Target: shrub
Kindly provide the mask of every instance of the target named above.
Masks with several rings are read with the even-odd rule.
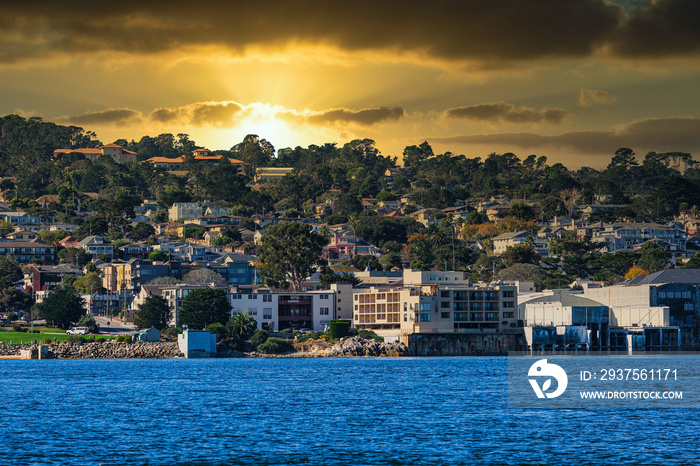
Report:
[[[258,346],[266,342],[269,337],[269,332],[265,330],[260,329],[256,329],[251,338],[250,339],[251,343],[257,347]]]
[[[359,332],[359,336],[364,339],[366,340],[370,340],[372,339],[380,341],[384,341],[384,338],[378,335],[374,332],[369,330],[360,329]]]
[[[95,333],[99,333],[100,328],[95,319],[90,315],[83,315],[78,321],[76,325],[78,327],[87,327],[89,333],[93,334]]]
[[[25,327],[22,327],[20,324],[16,323],[15,322],[12,326],[14,332],[26,332],[29,330]]]
[[[206,330],[212,333],[217,335],[217,339],[220,341],[227,335],[227,331],[225,326],[222,324],[218,322],[210,324],[206,328]]]
[[[231,350],[238,351],[245,351],[246,347],[246,342],[241,339],[237,337],[231,337],[221,342],[222,346]]]
[[[348,329],[346,337],[347,336],[351,336],[349,337],[358,336],[359,334],[359,329],[355,327],[353,327]]]
[[[119,335],[118,337],[117,335],[116,341],[119,342],[124,342],[124,337],[123,335]]]
[[[281,330],[281,333],[294,333],[292,329],[291,328],[288,328]]]
[[[266,342],[258,346],[257,351],[268,354],[278,354],[285,353],[291,351],[293,347],[287,340],[279,338],[273,337],[269,337]]]
[[[44,345],[45,344],[47,345],[52,343],[52,340],[50,338],[46,338],[44,341]]]
[[[179,329],[174,327],[170,327],[165,329],[161,331],[161,337],[164,338],[169,338],[172,340],[176,340],[179,332]]]

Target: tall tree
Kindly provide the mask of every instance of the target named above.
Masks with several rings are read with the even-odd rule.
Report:
[[[85,314],[84,301],[72,286],[59,285],[50,293],[46,297],[41,303],[35,304],[39,317],[49,322],[64,328],[67,326],[76,322]]]
[[[192,291],[186,296],[179,311],[177,326],[187,325],[189,328],[201,330],[212,324],[217,323],[225,324],[230,316],[231,306],[228,301],[227,294],[223,289],[211,288],[201,288]]]
[[[328,243],[328,239],[323,236],[312,231],[308,225],[302,223],[282,221],[276,225],[270,226],[265,230],[260,248],[260,258],[263,263],[261,274],[264,282],[269,286],[287,288],[290,281],[294,290],[299,291],[302,282],[314,271],[314,266],[319,262],[319,258],[324,246]]]
[[[153,327],[159,330],[167,329],[170,318],[170,309],[167,301],[164,297],[157,295],[151,295],[139,307],[135,314],[134,323],[137,329],[149,328]]]

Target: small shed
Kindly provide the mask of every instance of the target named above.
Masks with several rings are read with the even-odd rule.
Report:
[[[154,342],[159,342],[161,339],[161,335],[159,330],[153,327],[145,330],[138,331],[137,336],[137,341]]]

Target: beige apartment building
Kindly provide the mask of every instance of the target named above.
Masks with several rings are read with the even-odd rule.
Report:
[[[371,288],[364,290],[354,290],[353,299],[353,325],[373,331],[387,339],[402,339],[407,335],[413,333],[456,333],[479,332],[511,332],[517,330],[517,286],[502,284],[495,285],[481,284],[471,285],[464,283],[452,284],[448,281],[455,278],[451,276],[446,280],[441,280],[433,279],[442,283],[421,284],[389,289]]]

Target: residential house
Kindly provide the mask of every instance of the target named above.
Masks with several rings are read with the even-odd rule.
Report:
[[[105,241],[103,237],[93,235],[85,238],[79,243],[81,248],[83,249],[95,259],[100,255],[104,255],[111,259],[114,257],[113,244]]]
[[[435,218],[435,215],[442,212],[438,209],[427,208],[429,209],[422,209],[408,215],[418,222],[422,223],[427,227],[434,224],[439,224],[439,220]]]
[[[256,172],[254,178],[255,183],[268,183],[272,182],[277,181],[283,178],[294,171],[294,167],[258,167]]]
[[[3,220],[13,225],[13,226],[29,224],[40,224],[40,220],[39,217],[29,215],[24,212],[20,211],[16,211],[14,212],[0,212],[0,220]]]
[[[11,232],[5,235],[5,238],[12,241],[30,241],[35,240],[40,238],[38,233],[33,232],[26,230],[22,229],[20,230]]]
[[[112,158],[117,163],[124,164],[122,163],[136,162],[137,153],[125,149],[121,146],[114,144],[109,144],[96,148],[63,149],[54,149],[54,158],[55,158],[63,154],[74,153],[79,153],[84,155],[86,159],[94,162],[100,157],[104,155]]]

